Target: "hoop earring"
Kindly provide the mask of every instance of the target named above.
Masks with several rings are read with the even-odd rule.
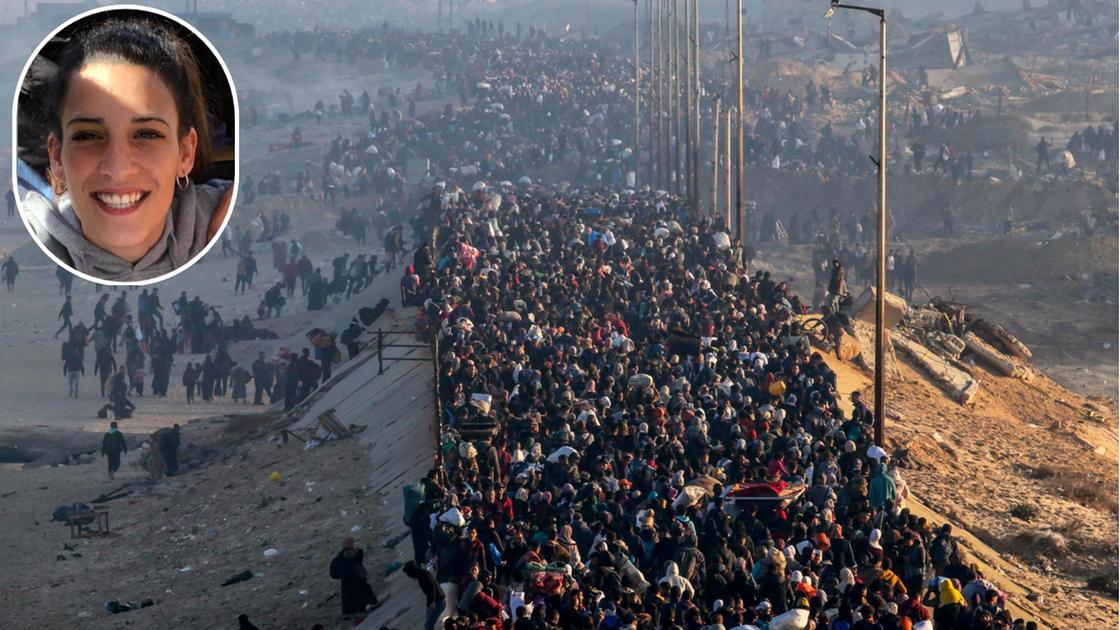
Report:
[[[181,178],[182,184],[179,177],[176,178],[176,187],[181,191],[185,191],[189,185],[190,180],[188,176],[184,176]]]

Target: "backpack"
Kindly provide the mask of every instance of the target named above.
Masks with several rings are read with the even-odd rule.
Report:
[[[953,551],[953,542],[947,537],[937,537],[932,543],[930,549],[930,558],[935,566],[941,566],[947,564],[950,556]]]

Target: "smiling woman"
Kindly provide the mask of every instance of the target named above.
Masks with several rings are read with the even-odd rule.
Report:
[[[130,12],[119,17],[99,12],[86,28],[79,23],[59,51],[53,76],[44,81],[47,173],[50,190],[21,185],[20,207],[28,228],[48,253],[74,270],[102,281],[129,282],[158,279],[188,265],[203,252],[223,226],[233,193],[230,180],[206,180],[214,141],[200,67],[194,50],[167,16]]]

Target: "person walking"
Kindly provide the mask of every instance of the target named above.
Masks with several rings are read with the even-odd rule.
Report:
[[[1036,165],[1036,172],[1040,171],[1043,163],[1045,163],[1047,169],[1051,170],[1051,163],[1049,153],[1050,144],[1045,137],[1042,137],[1036,147],[1037,156]]]
[[[341,582],[341,607],[343,616],[355,616],[378,607],[380,603],[368,581],[368,575],[364,566],[364,550],[357,546],[352,538],[347,537],[343,541],[343,547],[330,563],[329,572],[331,578]]]
[[[123,435],[118,429],[118,422],[112,421],[108,430],[104,436],[101,448],[101,457],[107,457],[108,463],[108,475],[111,481],[114,477],[115,473],[120,467],[122,452],[127,453],[127,444]]]
[[[73,314],[73,309],[71,297],[67,295],[56,319],[62,320],[63,322],[59,329],[54,334],[54,338],[57,338],[60,333],[65,330],[69,333],[72,328],[71,317]]]
[[[13,292],[14,288],[15,280],[19,272],[19,266],[13,257],[9,255],[5,262],[0,267],[0,273],[2,273],[8,292]]]
[[[187,404],[191,404],[194,400],[198,378],[198,374],[193,363],[189,361],[182,376],[182,383],[185,387]]]
[[[68,382],[68,397],[79,398],[79,384],[81,376],[84,375],[84,362],[80,351],[73,342],[68,341],[63,343],[62,348],[62,357],[64,372]]]
[[[95,344],[96,354],[95,359],[94,374],[99,377],[100,385],[100,394],[103,399],[106,395],[106,383],[113,375],[117,368],[117,364],[113,355],[110,351],[106,343],[102,342],[100,348]],[[101,335],[101,331],[96,331],[93,336]]]
[[[436,624],[443,612],[445,607],[446,596],[433,574],[429,571],[420,567],[414,560],[410,560],[403,566],[403,573],[417,582],[426,599],[426,609],[425,630],[435,630]]]

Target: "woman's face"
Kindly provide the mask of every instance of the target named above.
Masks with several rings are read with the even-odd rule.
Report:
[[[94,244],[127,260],[136,262],[152,247],[162,234],[175,189],[176,179],[187,175],[193,167],[198,135],[193,128],[181,139],[178,133],[179,115],[173,93],[151,69],[127,62],[95,61],[85,65],[71,78],[61,109],[61,138],[51,134],[48,143],[52,172],[65,182],[85,237]]]

